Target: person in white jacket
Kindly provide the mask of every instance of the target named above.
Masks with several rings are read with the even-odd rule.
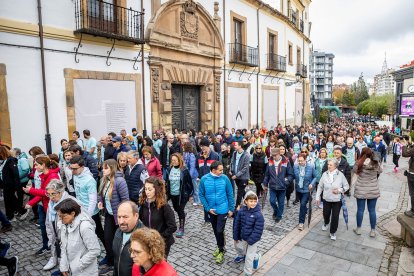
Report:
[[[328,163],[328,170],[322,174],[320,181],[318,185],[316,197],[316,204],[319,205],[321,200],[321,194],[323,191],[323,211],[324,223],[322,227],[322,231],[326,231],[330,222],[330,237],[332,240],[336,240],[336,233],[338,226],[339,216],[342,204],[341,200],[341,196],[349,189],[349,185],[347,180],[343,173],[338,170],[339,161],[335,158],[332,158],[327,161]]]
[[[74,200],[70,198],[67,198],[54,207],[57,212],[59,217],[62,221],[62,226],[60,230],[61,242],[61,258],[59,267],[62,275],[67,276],[71,275],[76,276],[91,276],[98,275],[98,266],[97,259],[100,253],[100,248],[98,239],[95,233],[95,224],[89,215],[81,211],[81,206]]]

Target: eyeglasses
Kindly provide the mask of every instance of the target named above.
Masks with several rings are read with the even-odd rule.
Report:
[[[260,148],[256,148],[256,150],[263,150]]]
[[[243,143],[247,143],[247,141],[245,140],[243,140]]]
[[[140,253],[142,252],[135,250],[130,247],[129,246],[128,251],[130,254],[135,256],[139,254]]]
[[[80,169],[80,167],[75,168],[71,167],[69,168],[73,171]]]
[[[59,194],[61,194],[59,192],[55,192],[53,193],[46,193],[46,195],[48,198],[52,198],[58,195]]]

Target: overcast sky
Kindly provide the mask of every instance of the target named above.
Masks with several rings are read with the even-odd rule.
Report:
[[[310,18],[312,22],[311,39],[315,50],[330,52],[335,55],[334,64],[334,84],[343,83],[349,84],[356,80],[363,71],[366,80],[372,83],[374,75],[380,73],[383,64],[385,51],[387,56],[388,67],[395,68],[414,60],[414,0],[313,0],[310,6]]]

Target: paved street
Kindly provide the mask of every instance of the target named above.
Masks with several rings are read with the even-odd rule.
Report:
[[[364,217],[362,236],[357,236],[351,231],[355,225],[356,202],[352,196],[347,203],[349,210],[349,230],[347,231],[341,214],[340,224],[337,236],[337,241],[333,242],[329,239],[329,233],[321,231],[321,216],[320,211],[315,209],[313,224],[317,225],[307,234],[307,228],[301,233],[296,230],[298,214],[298,207],[293,205],[286,209],[286,215],[283,221],[276,225],[271,218],[270,204],[266,203],[264,211],[266,221],[264,234],[259,246],[260,252],[264,255],[262,265],[269,261],[279,260],[278,264],[264,266],[255,274],[264,275],[376,275],[380,269],[391,272],[398,269],[398,260],[400,249],[395,251],[387,236],[387,226],[401,208],[405,210],[407,201],[405,191],[406,187],[402,173],[402,168],[406,167],[407,160],[403,158],[400,173],[396,176],[392,171],[392,166],[388,164],[385,168],[385,172],[380,178],[381,196],[377,204],[378,220],[378,235],[374,240],[368,236],[369,223],[367,212]],[[188,204],[186,209],[188,222],[185,237],[181,239],[177,239],[171,250],[169,261],[181,275],[237,275],[242,272],[243,264],[236,264],[232,262],[235,253],[232,241],[232,220],[228,220],[226,228],[227,251],[225,262],[221,265],[216,264],[211,254],[215,248],[215,241],[210,225],[204,225],[202,209]],[[2,235],[3,240],[12,242],[12,248],[9,252],[9,256],[18,255],[20,260],[20,275],[51,275],[41,270],[43,266],[47,261],[47,256],[36,258],[33,254],[40,246],[40,232],[34,224],[27,221],[13,223],[14,227],[13,231]],[[0,275],[6,275],[6,270],[0,269]],[[289,247],[287,240],[295,243]]]
[[[389,163],[385,165],[384,172],[380,177],[380,184],[381,196],[377,203],[377,238],[369,238],[370,225],[367,210],[365,211],[362,229],[362,235],[358,236],[353,233],[352,229],[356,227],[356,200],[352,196],[347,202],[349,217],[349,229],[347,231],[341,211],[339,228],[337,234],[337,240],[332,242],[329,238],[329,231],[321,231],[322,220],[301,240],[288,252],[281,259],[266,275],[365,275],[397,275],[399,252],[394,250],[393,240],[387,228],[387,224],[394,220],[397,214],[406,210],[407,206],[406,179],[402,173],[407,166],[408,159],[402,157],[400,171],[396,176],[392,170],[393,166]]]

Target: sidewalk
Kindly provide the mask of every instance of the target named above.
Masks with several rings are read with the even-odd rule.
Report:
[[[316,225],[309,230],[305,228],[306,234],[293,230],[291,234],[296,236],[297,242],[294,246],[283,240],[290,237],[287,236],[277,244],[285,243],[288,248],[280,245],[276,258],[276,264],[268,255],[255,275],[362,275],[377,275],[379,271],[393,275],[397,273],[399,256],[401,251],[406,254],[401,254],[406,262],[410,263],[410,255],[405,253],[407,249],[394,250],[392,233],[398,234],[398,225],[394,223],[395,215],[406,210],[407,204],[406,179],[403,175],[403,171],[408,165],[408,159],[402,158],[400,162],[400,172],[396,175],[393,171],[392,163],[385,164],[383,173],[379,179],[381,195],[377,203],[377,238],[369,238],[370,229],[367,209],[365,210],[362,228],[362,235],[358,236],[352,230],[356,225],[356,201],[354,197],[347,198],[347,202],[349,217],[349,229],[347,231],[341,210],[339,227],[337,233],[337,241],[332,241],[329,237],[329,231],[321,231],[323,221],[320,212],[316,212],[316,216],[311,225]],[[275,263],[270,269],[269,263]],[[414,260],[411,254],[411,263]],[[297,237],[298,234],[305,237]]]

